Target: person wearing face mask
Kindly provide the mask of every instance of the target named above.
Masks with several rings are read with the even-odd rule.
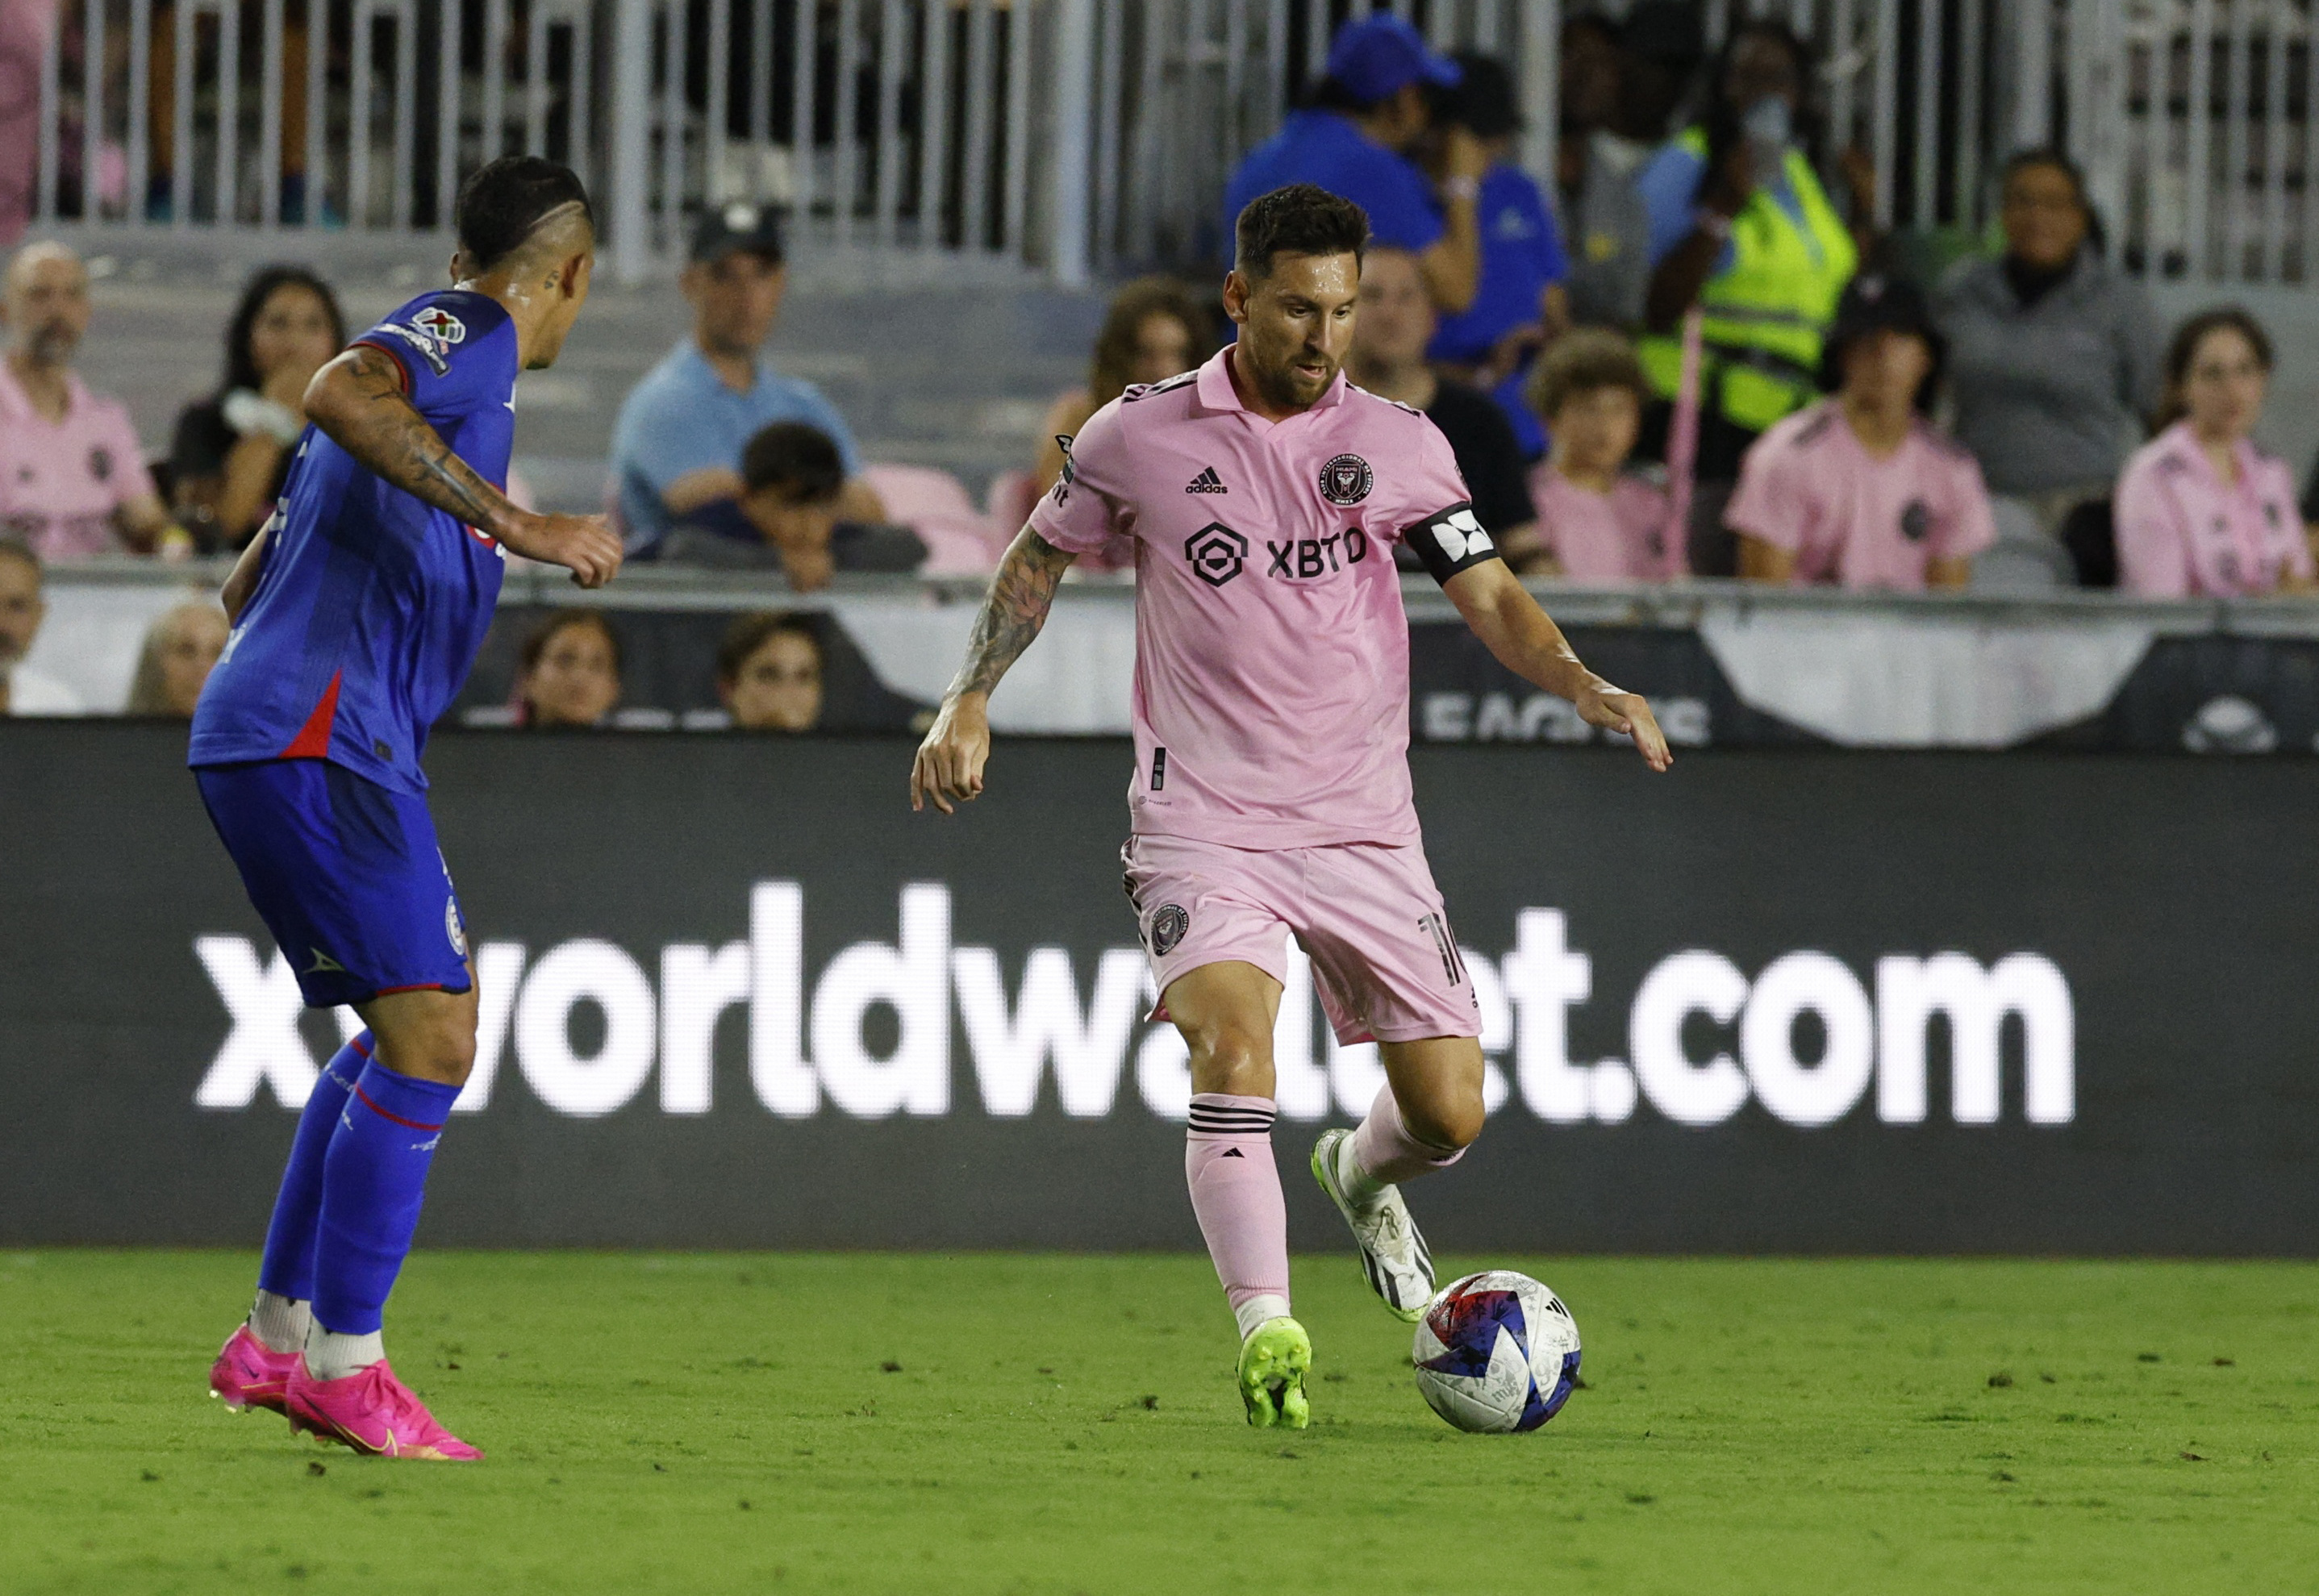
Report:
[[[2120,588],[2144,598],[2233,597],[2313,590],[2315,564],[2296,509],[2292,475],[2284,463],[2255,447],[2250,437],[2263,408],[2274,354],[2265,329],[2243,309],[2227,306],[2194,316],[2175,334],[2165,360],[2167,426],[2131,458],[2116,486],[2115,507]]]
[[[297,442],[306,425],[303,395],[315,373],[338,353],[346,342],[343,318],[329,286],[303,267],[278,266],[263,268],[251,278],[227,330],[225,378],[215,396],[188,406],[178,415],[170,455],[173,501],[183,520],[206,549],[238,549],[247,544],[279,497]]]
[[[1863,239],[1839,212],[1815,173],[1811,148],[1818,121],[1808,103],[1812,65],[1806,47],[1785,26],[1758,18],[1736,29],[1712,71],[1712,104],[1703,122],[1687,129],[1656,154],[1637,178],[1649,217],[1651,273],[1644,306],[1647,332],[1638,349],[1659,401],[1647,422],[1645,453],[1662,454],[1672,405],[1682,383],[1683,319],[1695,306],[1702,314],[1696,475],[1702,485],[1730,482],[1749,446],[1771,426],[1815,401],[1823,342],[1842,290],[1858,267]],[[1866,175],[1848,154],[1845,167],[1854,218],[1869,215]]]
[[[1978,459],[1992,491],[2026,501],[2050,534],[2082,502],[2106,498],[2161,395],[2161,325],[2141,287],[2108,266],[2080,172],[2059,150],[2034,149],[2016,154],[2002,170],[2000,215],[2006,246],[2000,257],[1961,261],[1944,281],[1936,313],[1950,344],[1956,437]]]

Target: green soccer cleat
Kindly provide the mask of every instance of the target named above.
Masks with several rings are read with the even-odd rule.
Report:
[[[1285,1427],[1302,1429],[1309,1425],[1311,1410],[1303,1384],[1312,1364],[1312,1346],[1305,1330],[1293,1318],[1280,1317],[1264,1321],[1245,1339],[1239,1358],[1237,1375],[1250,1425],[1254,1428]]]

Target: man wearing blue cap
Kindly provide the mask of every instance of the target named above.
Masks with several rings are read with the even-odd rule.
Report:
[[[1227,185],[1221,238],[1230,240],[1241,209],[1257,197],[1291,184],[1310,183],[1358,203],[1368,213],[1374,243],[1415,254],[1429,293],[1438,309],[1455,313],[1470,307],[1479,282],[1481,250],[1476,200],[1488,159],[1478,140],[1465,127],[1448,128],[1442,147],[1443,175],[1438,194],[1408,156],[1432,125],[1426,87],[1456,86],[1462,77],[1457,64],[1431,51],[1412,24],[1387,13],[1350,20],[1335,34],[1324,76],[1305,107],[1289,115],[1278,133],[1250,153]]]

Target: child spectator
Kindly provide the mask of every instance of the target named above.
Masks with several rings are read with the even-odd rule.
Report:
[[[1836,310],[1822,381],[1836,392],[1772,427],[1748,452],[1725,520],[1739,537],[1740,574],[1757,581],[1903,590],[1963,587],[1972,556],[1996,541],[1995,522],[1978,466],[1967,452],[1933,430],[1922,416],[1937,382],[1944,349],[1920,293],[1904,281],[1865,274],[1847,287]]]
[[[346,341],[343,317],[329,285],[302,267],[275,265],[254,274],[227,329],[224,378],[216,395],[187,406],[177,418],[170,455],[173,497],[179,517],[206,549],[239,549],[272,511],[305,422],[302,396],[315,372],[340,351]]]
[[[618,634],[601,611],[572,608],[552,614],[528,636],[522,646],[516,688],[518,724],[527,728],[596,726],[604,722],[618,701],[622,688],[622,648]]]
[[[1649,582],[1670,580],[1687,574],[1681,539],[1671,535],[1666,495],[1622,470],[1638,436],[1643,407],[1651,394],[1647,377],[1629,340],[1607,329],[1584,328],[1567,334],[1543,356],[1530,383],[1530,397],[1552,439],[1551,454],[1529,478],[1542,551],[1525,573],[1557,574],[1584,582]]]
[[[127,410],[116,400],[92,394],[71,368],[71,359],[91,323],[87,272],[77,254],[59,243],[38,242],[19,250],[7,269],[0,308],[9,335],[6,359],[0,363],[0,519],[46,560],[120,552],[187,554],[194,546],[189,535],[174,524],[147,471]]]
[[[1037,493],[1050,491],[1066,459],[1060,439],[1074,436],[1095,412],[1132,385],[1153,383],[1203,365],[1215,351],[1214,309],[1204,306],[1178,279],[1154,275],[1137,279],[1123,285],[1113,297],[1094,347],[1088,385],[1060,396],[1043,419],[1033,473]]]
[[[2115,513],[2121,588],[2146,598],[2248,596],[2311,588],[2315,570],[2286,464],[2256,449],[2250,436],[2261,414],[2273,359],[2271,344],[2260,325],[2246,311],[2230,306],[2194,316],[2177,332],[2166,354],[2166,427],[2131,457],[2116,487]]]
[[[826,434],[801,421],[768,425],[749,440],[741,458],[739,497],[728,507],[702,507],[665,538],[662,556],[667,563],[735,568],[779,566],[800,593],[826,587],[836,571],[909,572],[924,562],[926,546],[907,527],[845,520],[847,478],[839,446]]]
[[[198,600],[178,605],[159,617],[147,632],[123,714],[190,720],[205,682],[228,641],[229,625],[222,610],[214,600]]]
[[[705,212],[690,240],[690,262],[679,281],[693,311],[693,331],[629,392],[615,425],[611,454],[613,488],[630,558],[656,558],[661,541],[674,525],[703,510],[723,513],[742,491],[735,467],[749,437],[771,423],[806,422],[834,439],[845,464],[844,513],[851,519],[874,524],[884,513],[874,491],[860,477],[861,459],[844,419],[815,385],[780,374],[762,356],[786,290],[785,256],[776,216],[771,210],[738,202]]]
[[[0,715],[26,716],[77,715],[84,709],[78,697],[62,684],[23,665],[46,615],[41,560],[29,545],[19,539],[0,536]]]
[[[1401,248],[1374,248],[1364,261],[1347,375],[1367,392],[1426,413],[1449,444],[1470,495],[1474,513],[1511,562],[1536,553],[1534,518],[1520,447],[1509,421],[1489,396],[1472,387],[1440,377],[1424,358],[1436,322],[1414,257]]]
[[[813,618],[801,613],[760,613],[741,618],[729,629],[717,657],[717,692],[736,730],[804,733],[819,726],[824,706],[824,649]]]

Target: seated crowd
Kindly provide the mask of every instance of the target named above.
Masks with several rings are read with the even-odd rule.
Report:
[[[1555,166],[1543,187],[1513,161],[1522,102],[1506,64],[1483,53],[1437,54],[1410,24],[1382,12],[1344,24],[1306,101],[1231,176],[1223,233],[1246,201],[1281,184],[1314,181],[1363,204],[1373,226],[1347,379],[1430,416],[1452,446],[1480,519],[1520,573],[1589,582],[1656,582],[1699,575],[1855,589],[1960,589],[1992,547],[2043,568],[2048,580],[2158,598],[2243,596],[2314,588],[2319,471],[2300,506],[2287,466],[2254,444],[2274,356],[2264,328],[2235,307],[2193,315],[2168,340],[2141,287],[2114,266],[2081,174],[2057,150],[2024,150],[1997,174],[2000,249],[1959,261],[1928,293],[1872,225],[1873,174],[1858,150],[1828,149],[1809,45],[1776,20],[1743,21],[1709,59],[1694,6],[1641,0],[1618,19],[1586,10],[1564,15]],[[1087,383],[1055,399],[1025,469],[994,483],[987,516],[945,473],[870,464],[835,406],[767,357],[788,280],[781,223],[772,211],[735,203],[700,217],[681,280],[691,329],[625,398],[611,435],[607,496],[634,561],[771,575],[808,594],[845,572],[988,571],[1031,503],[1067,469],[1069,439],[1105,403],[1212,360],[1228,331],[1211,287],[1159,275],[1121,287],[1096,339]],[[77,713],[75,693],[23,662],[43,619],[42,564],[97,555],[232,552],[264,525],[291,465],[308,382],[347,337],[331,286],[294,266],[256,273],[228,324],[221,383],[179,415],[167,455],[148,465],[123,404],[87,389],[72,364],[93,318],[87,270],[67,247],[38,241],[17,251],[0,284],[0,711]],[[738,621],[716,668],[722,725],[799,731],[819,721],[824,640],[805,617],[766,613]],[[522,726],[597,725],[619,713],[621,641],[602,611],[557,615],[526,641],[509,718]],[[222,613],[199,599],[154,622],[127,698],[131,713],[185,714],[224,638]],[[1126,546],[1082,573],[1132,566]]]

